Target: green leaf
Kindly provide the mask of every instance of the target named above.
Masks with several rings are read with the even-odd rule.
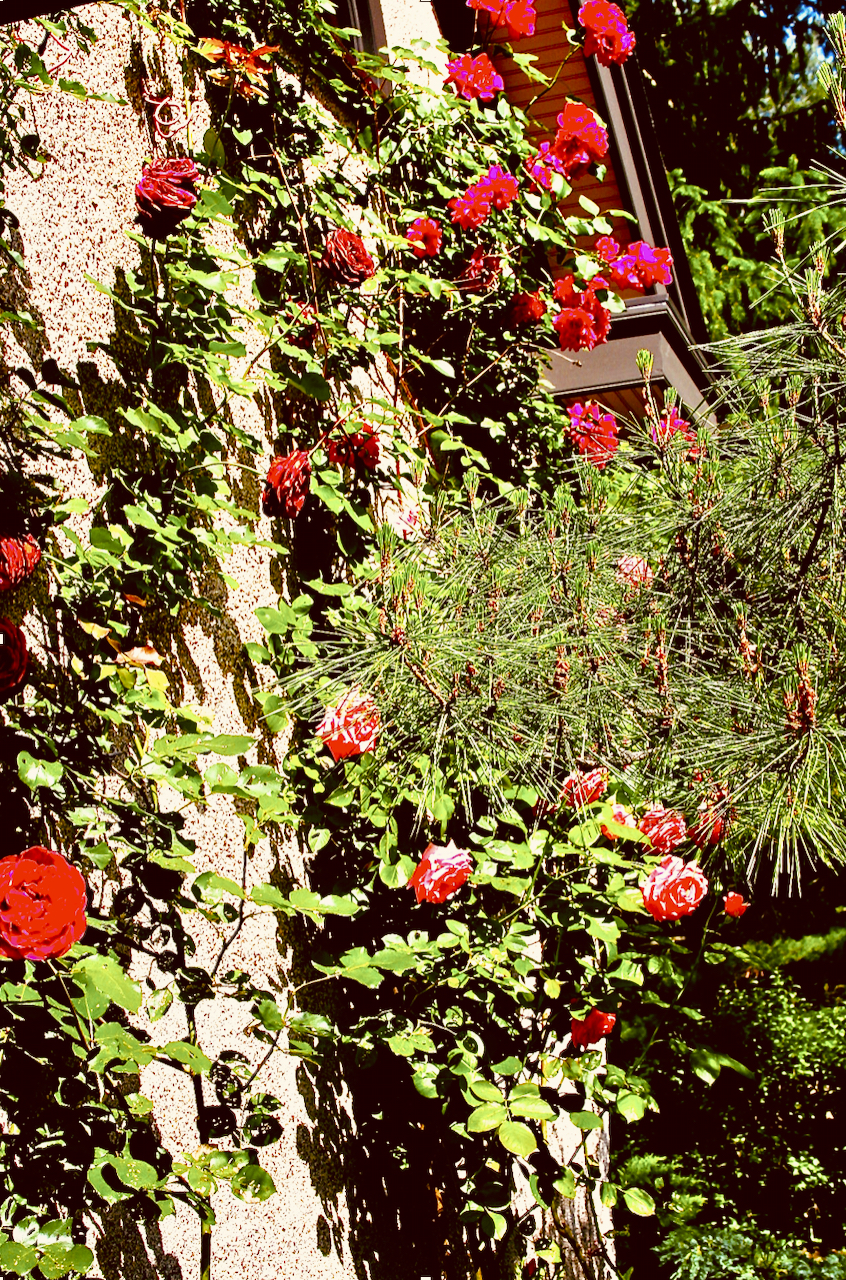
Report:
[[[60,1243],[56,1243],[47,1247],[41,1255],[38,1265],[44,1280],[57,1280],[72,1270],[79,1272],[88,1270],[93,1262],[93,1253],[84,1246]]]
[[[257,743],[254,737],[243,735],[214,735],[207,737],[203,737],[197,748],[197,754],[213,753],[225,756],[232,756],[244,754]]]
[[[570,1199],[576,1198],[577,1186],[575,1176],[572,1170],[568,1167],[563,1169],[561,1176],[552,1183],[553,1187],[563,1198]]]
[[[509,1056],[502,1061],[492,1066],[491,1070],[497,1074],[502,1075],[516,1075],[522,1068],[522,1064],[520,1060],[513,1056]]]
[[[166,1044],[159,1052],[186,1065],[191,1073],[201,1074],[211,1070],[211,1061],[195,1046],[185,1041],[176,1041]]]
[[[618,1197],[618,1188],[613,1184],[609,1182],[602,1182],[600,1188],[600,1199],[603,1206],[612,1208],[616,1205]]]
[[[570,1112],[570,1121],[578,1128],[584,1130],[590,1130],[602,1128],[603,1123],[601,1117],[589,1111]]]
[[[636,1215],[644,1217],[651,1216],[655,1213],[655,1203],[651,1196],[640,1188],[623,1188],[623,1195],[627,1208]]]
[[[618,1112],[629,1122],[640,1120],[643,1116],[647,1108],[647,1100],[634,1093],[630,1092],[622,1092],[617,1096],[616,1104]]]
[[[330,384],[318,373],[309,372],[301,374],[289,369],[285,375],[287,382],[310,398],[323,402],[330,400],[332,396],[332,389]]]
[[[516,1099],[509,1098],[509,1106],[511,1114],[535,1120],[555,1120],[558,1114],[542,1097],[524,1097]]]
[[[145,1006],[147,1014],[151,1022],[156,1022],[166,1013],[173,1000],[173,993],[169,987],[163,987],[151,993],[147,998]]]
[[[230,1186],[234,1195],[245,1202],[260,1202],[266,1200],[274,1194],[276,1189],[271,1175],[257,1164],[248,1164],[241,1168],[231,1181]]]
[[[508,1119],[508,1113],[505,1106],[491,1103],[487,1103],[472,1111],[467,1121],[466,1126],[469,1132],[483,1132],[496,1128]]]
[[[27,751],[20,751],[17,760],[19,777],[33,792],[40,787],[54,788],[64,773],[63,765],[59,761],[53,762],[34,758]]]
[[[221,168],[225,167],[226,159],[225,150],[223,144],[219,135],[215,129],[210,128],[205,131],[203,138],[203,148],[212,163]]]
[[[140,1009],[142,998],[140,986],[128,977],[116,959],[111,956],[93,955],[76,962],[70,974],[84,992],[92,987],[119,1007],[134,1013]]]
[[[0,1266],[3,1270],[10,1271],[17,1275],[26,1275],[31,1271],[38,1261],[38,1255],[35,1249],[11,1241],[0,1245]]]
[[[508,1121],[501,1125],[497,1132],[497,1136],[504,1147],[509,1151],[521,1157],[526,1157],[534,1152],[537,1148],[537,1142],[530,1128],[522,1123]]]
[[[154,1167],[147,1162],[128,1157],[115,1157],[110,1161],[122,1183],[134,1189],[157,1185],[160,1179]]]
[[[491,1083],[481,1078],[468,1080],[468,1087],[474,1095],[485,1101],[491,1102],[504,1103],[505,1099],[501,1090]]]

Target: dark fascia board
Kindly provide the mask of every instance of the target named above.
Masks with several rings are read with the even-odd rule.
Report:
[[[653,358],[653,382],[674,387],[684,403],[692,409],[707,413],[702,394],[712,379],[701,352],[691,348],[683,320],[666,293],[629,302],[625,312],[613,317],[611,340],[589,352],[571,356],[555,352],[544,375],[556,394],[575,398],[606,394],[642,384],[636,361],[637,351],[648,350]]]
[[[669,295],[683,319],[689,341],[702,344],[708,339],[700,304],[692,279],[661,155],[660,144],[649,110],[636,55],[631,55],[622,66],[603,67],[593,58],[584,60],[598,108],[609,126],[611,159],[621,194],[636,219],[640,237],[652,245],[669,248],[674,260],[673,283],[667,290],[661,285],[654,286],[658,295]]]

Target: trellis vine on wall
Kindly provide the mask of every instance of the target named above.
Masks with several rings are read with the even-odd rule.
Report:
[[[256,34],[243,14],[209,33],[124,0],[120,6],[205,76],[216,123],[188,156],[191,113],[147,82],[156,148],[136,186],[139,267],[97,287],[113,301],[122,340],[100,345],[121,383],[121,407],[110,420],[84,415],[72,372],[21,366],[4,402],[4,492],[16,495],[0,547],[0,582],[32,642],[28,669],[18,622],[5,621],[0,656],[4,806],[23,854],[0,860],[0,947],[9,960],[2,990],[5,1202],[0,1267],[52,1277],[89,1268],[85,1226],[113,1203],[164,1215],[181,1199],[201,1215],[207,1274],[212,1193],[224,1183],[247,1200],[273,1194],[258,1148],[278,1137],[277,1107],[245,1057],[210,1060],[196,1042],[196,1005],[222,994],[249,1004],[259,1040],[312,1062],[333,1051],[394,1078],[393,1124],[429,1125],[428,1170],[445,1206],[439,1246],[452,1276],[521,1265],[521,1191],[548,1208],[584,1188],[641,1215],[652,1211],[647,1193],[603,1180],[588,1140],[610,1108],[630,1122],[654,1104],[636,1071],[624,1072],[595,1048],[641,1003],[696,1019],[683,1000],[704,955],[718,963],[736,951],[692,917],[709,889],[701,870],[675,853],[688,842],[715,855],[741,805],[706,764],[684,776],[665,746],[674,719],[667,617],[677,546],[713,588],[731,592],[714,506],[716,465],[710,437],[650,397],[646,427],[626,430],[596,402],[571,406],[566,420],[539,378],[546,344],[576,353],[606,341],[620,292],[670,282],[667,250],[614,239],[608,217],[583,198],[579,216],[561,216],[560,199],[607,151],[607,132],[589,108],[568,101],[554,139],[530,142],[526,116],[507,102],[486,35],[502,24],[513,42],[534,29],[531,0],[475,0],[484,48],[439,67],[420,49],[353,58],[313,3]],[[174,636],[204,584],[237,545],[265,547],[286,568],[286,597],[257,612],[267,638],[244,651],[264,729],[258,763],[245,763],[256,737],[220,735],[180,695]],[[188,807],[220,794],[238,799],[246,853],[277,828],[294,831],[311,858],[312,884],[290,890],[197,872],[172,792]],[[314,977],[298,988],[268,990],[224,964],[227,938],[260,908],[322,922]],[[154,1059],[214,1085],[218,1106],[197,1087],[200,1151],[175,1159],[157,1143],[148,1099],[125,1085]],[[621,64],[635,43],[617,6],[590,0],[580,11],[585,55]],[[21,92],[54,85],[42,55],[7,27],[3,77]],[[53,481],[72,450],[85,454],[104,491],[91,510]],[[185,1005],[188,1034],[160,1047],[131,1015],[160,1018],[175,998]],[[14,108],[3,123],[3,164],[43,162]],[[192,964],[194,921],[220,928],[221,952],[210,970]],[[257,401],[275,430],[275,457],[238,414],[238,401]],[[549,1126],[566,1114],[580,1136],[566,1162],[552,1158]],[[649,495],[673,508],[673,537],[641,523]],[[309,1006],[315,982],[344,988],[332,1021]],[[691,1061],[703,1079],[742,1065],[698,1046]],[[4,269],[10,282],[25,268],[4,207]],[[710,908],[729,929],[747,905],[734,890]],[[21,350],[37,321],[14,309],[3,314]],[[71,20],[40,27],[61,42],[94,35]],[[595,1264],[564,1218],[557,1221],[587,1277]],[[550,1239],[534,1246],[534,1260],[554,1274],[561,1248]],[[88,931],[81,934],[78,872],[89,882]],[[794,718],[809,715],[808,675]],[[37,1078],[38,1109],[20,1083]]]

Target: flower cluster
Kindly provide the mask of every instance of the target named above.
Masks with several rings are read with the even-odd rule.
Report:
[[[20,537],[0,537],[0,592],[19,586],[33,574],[41,559],[41,550],[31,535],[24,535]]]
[[[537,15],[531,0],[467,0],[468,7],[474,10],[488,12],[492,26],[506,26],[509,38],[513,40],[525,36],[530,36],[534,34]]]
[[[287,516],[292,519],[298,515],[303,506],[310,487],[311,463],[309,454],[302,450],[295,450],[289,455],[275,457],[267,473],[266,482],[261,501],[264,514],[271,517]]]
[[[633,241],[623,250],[618,242],[609,236],[602,236],[595,243],[594,250],[608,268],[607,275],[610,286],[618,290],[630,289],[640,293],[656,284],[671,285],[673,260],[668,249],[654,248],[643,241]]]
[[[426,217],[414,219],[407,230],[406,237],[412,247],[414,254],[419,258],[436,256],[440,250],[443,238],[441,226],[438,220]]]
[[[635,48],[635,36],[628,28],[625,16],[618,6],[605,0],[588,0],[578,11],[578,20],[585,28],[584,56],[588,57],[595,54],[599,63],[604,66],[621,65]]]
[[[537,154],[527,160],[526,167],[535,185],[549,190],[551,184],[551,172],[555,171],[569,180],[583,175],[591,164],[599,163],[607,156],[608,144],[608,135],[591,110],[583,104],[569,100],[557,118],[558,127],[553,143],[543,142]]]
[[[610,329],[610,313],[599,301],[596,290],[607,287],[607,282],[597,275],[582,291],[576,288],[574,275],[568,274],[556,280],[553,291],[554,298],[561,304],[561,309],[552,322],[562,350],[592,350],[596,346],[606,342]]]
[[[337,703],[327,709],[315,730],[316,736],[320,737],[331,753],[335,761],[372,751],[381,732],[381,716],[374,700],[357,686],[353,686]]]
[[[492,209],[503,210],[515,199],[518,193],[518,185],[516,179],[499,165],[493,165],[476,183],[471,185],[462,196],[450,200],[447,205],[452,211],[451,220],[466,230],[477,228],[486,220]]]
[[[447,64],[448,75],[444,83],[453,85],[459,95],[469,100],[478,99],[485,101],[493,99],[495,93],[505,88],[502,77],[496,72],[492,62],[485,52],[474,58],[469,54],[464,54]]]
[[[474,862],[469,852],[458,849],[451,839],[447,846],[429,845],[424,852],[421,861],[409,879],[408,886],[415,890],[417,902],[426,901],[433,903],[441,903],[454,895],[470,876],[474,868]]]
[[[371,470],[375,468],[380,459],[380,444],[379,437],[373,424],[364,423],[360,431],[350,432],[329,440],[327,450],[330,463],[343,467],[355,467],[359,465]]]
[[[583,404],[576,403],[568,407],[569,419],[567,430],[570,438],[581,454],[598,470],[602,470],[613,457],[618,447],[618,435],[616,422],[613,415],[605,410],[596,401],[590,400]]]
[[[86,884],[81,874],[60,854],[36,845],[20,853],[0,859],[0,954],[12,960],[38,960],[62,957],[82,937],[87,925],[85,912],[87,903]]]
[[[141,179],[135,189],[137,216],[142,230],[153,239],[162,239],[173,232],[176,228],[191,212],[197,201],[195,185],[199,178],[199,172],[193,161],[187,158],[171,158],[143,165]]]

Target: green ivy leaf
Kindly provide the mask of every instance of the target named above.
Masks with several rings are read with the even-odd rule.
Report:
[[[17,760],[19,777],[33,792],[40,787],[54,788],[64,774],[64,768],[60,761],[52,762],[32,757],[27,751],[20,751]]]

